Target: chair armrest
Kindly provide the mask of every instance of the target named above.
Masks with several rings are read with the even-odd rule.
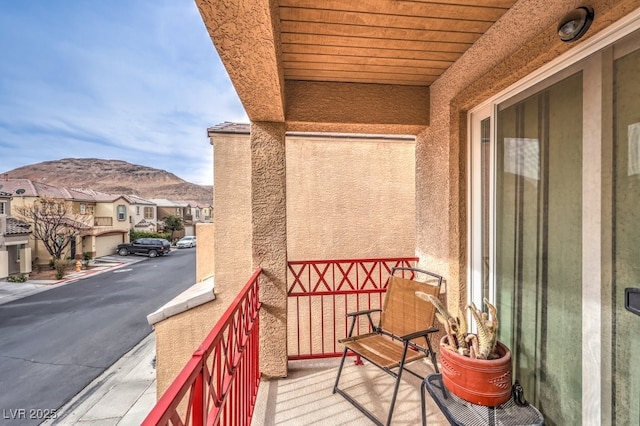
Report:
[[[431,327],[431,328],[424,330],[419,331],[402,336],[400,336],[401,339],[405,341],[409,341],[420,337],[424,337],[439,330],[437,327]]]
[[[349,317],[353,317],[368,314],[376,312],[380,312],[383,310],[378,308],[379,309],[372,309],[359,311],[355,312],[347,313],[346,316]]]

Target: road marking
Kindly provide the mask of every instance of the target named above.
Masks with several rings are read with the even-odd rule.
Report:
[[[132,268],[128,268],[130,269],[119,269],[112,272],[114,273],[118,273],[132,271]]]

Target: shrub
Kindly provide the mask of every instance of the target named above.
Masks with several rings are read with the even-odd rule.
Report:
[[[56,279],[62,279],[64,276],[66,271],[72,263],[71,261],[64,259],[59,259],[54,262],[54,266],[56,271],[55,275]]]
[[[90,252],[83,252],[83,260],[88,261],[92,259],[92,253]]]
[[[28,276],[24,274],[17,274],[13,275],[10,275],[7,279],[8,282],[17,283],[22,283],[27,281],[28,280]]]
[[[157,233],[142,231],[138,231],[130,230],[130,241],[133,241],[140,238],[160,238],[169,240],[171,235],[170,233]]]

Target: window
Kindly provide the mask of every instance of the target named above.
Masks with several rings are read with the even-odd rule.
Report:
[[[85,215],[86,213],[86,206],[83,202],[81,205],[80,203],[80,214]]]
[[[0,202],[0,214],[5,214],[5,202],[3,201],[4,202]]]
[[[136,206],[136,215],[140,215],[140,206]]]
[[[122,205],[118,205],[117,208],[117,220],[120,221],[125,221],[126,219],[126,206]]]
[[[196,209],[195,212],[195,217],[198,219],[200,216],[200,210]]]
[[[151,207],[144,207],[144,218],[147,219],[153,219],[153,208]]]

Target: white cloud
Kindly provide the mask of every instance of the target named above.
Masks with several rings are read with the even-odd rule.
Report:
[[[13,5],[4,14],[0,11],[0,47],[14,46],[0,68],[0,172],[31,163],[67,157],[92,157],[118,159],[167,170],[194,183],[211,184],[213,179],[211,146],[206,135],[206,128],[224,121],[249,121],[219,60],[193,0],[166,1],[115,1],[96,3],[41,2],[36,9]],[[40,18],[49,17],[53,23],[43,26]]]

